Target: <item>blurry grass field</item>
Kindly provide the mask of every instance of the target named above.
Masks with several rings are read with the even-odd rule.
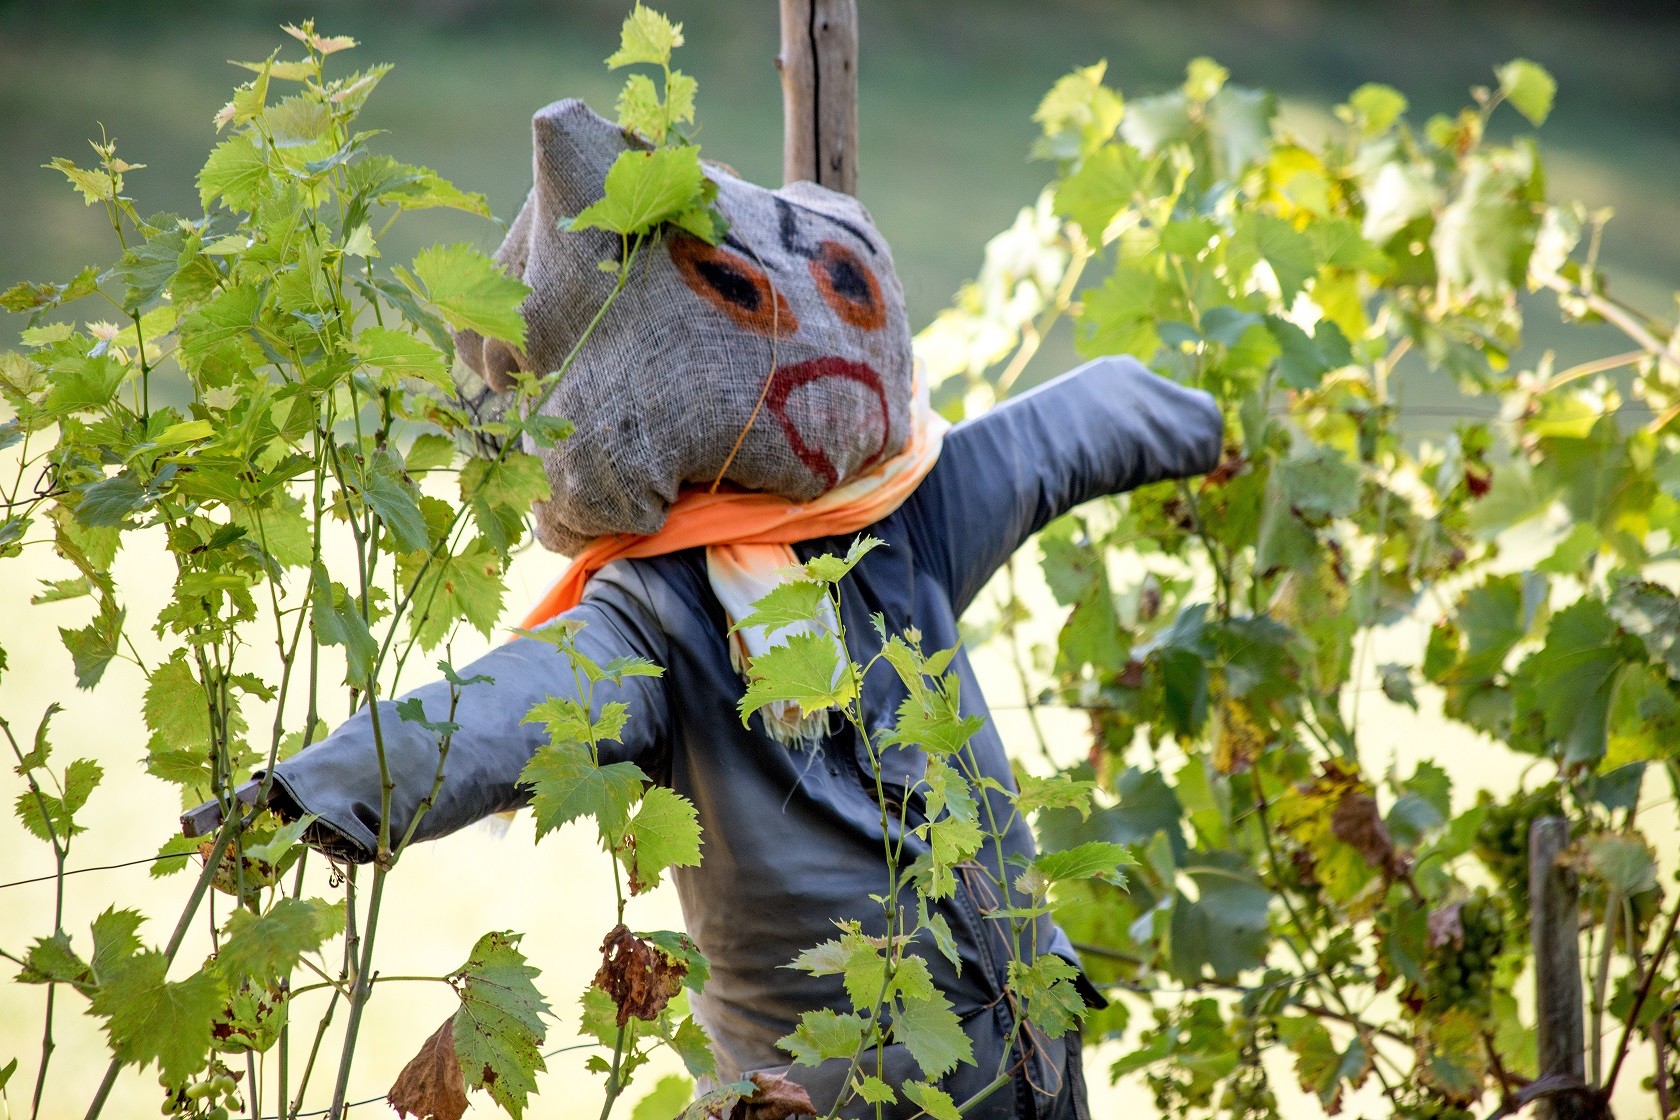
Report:
[[[1211,53],[1231,68],[1236,81],[1277,89],[1298,128],[1324,127],[1328,108],[1363,80],[1389,81],[1412,98],[1414,115],[1453,110],[1496,63],[1520,54],[1545,63],[1559,78],[1558,110],[1542,132],[1556,192],[1617,209],[1604,252],[1614,278],[1637,303],[1669,312],[1680,271],[1680,89],[1669,58],[1680,23],[1619,23],[1515,7],[1482,14],[1441,7],[1329,6],[1279,0],[1244,5],[974,0],[962,5],[862,0],[862,194],[894,246],[917,326],[926,321],[977,266],[982,244],[1039,190],[1048,170],[1025,159],[1037,97],[1066,68],[1108,57],[1112,82],[1131,95],[1175,84],[1188,57]],[[102,122],[128,159],[149,164],[129,182],[144,211],[197,208],[191,177],[214,139],[211,117],[239,76],[224,59],[263,57],[283,41],[274,25],[309,14],[364,41],[355,61],[397,63],[366,119],[391,132],[386,149],[487,193],[498,216],[510,216],[529,184],[528,115],[546,101],[577,95],[606,110],[614,84],[601,65],[624,5],[593,0],[499,14],[453,5],[0,5],[0,283],[66,277],[83,263],[111,259],[112,233],[42,164],[55,155],[81,156]],[[504,839],[482,829],[413,850],[388,893],[383,967],[392,973],[438,972],[458,964],[483,929],[518,928],[560,1015],[550,1045],[570,1042],[575,997],[594,970],[596,942],[611,920],[606,862],[577,829],[533,847],[526,818]],[[80,841],[74,864],[84,867],[148,855],[169,832],[176,809],[169,788],[143,774],[138,674],[119,664],[93,704],[75,692],[55,627],[81,624],[85,603],[28,607],[36,580],[63,574],[45,552],[9,564],[0,591],[0,638],[13,660],[0,695],[0,713],[27,729],[50,700],[67,703],[55,736],[60,758],[99,757],[107,779],[90,804],[100,824]],[[688,25],[682,65],[699,77],[705,152],[762,181],[778,178],[780,137],[773,5],[767,0],[675,0],[662,6]],[[1440,724],[1365,695],[1361,729],[1372,758],[1449,757],[1461,790],[1514,783],[1519,762]],[[379,1094],[453,1000],[441,986],[399,984],[372,1003],[353,1100]],[[107,905],[135,905],[157,916],[147,935],[158,941],[185,890],[184,878],[154,880],[132,867],[73,878],[67,926],[77,931]],[[58,1074],[45,1116],[78,1116],[105,1064],[96,1026],[69,997],[59,1032]],[[0,988],[0,1062],[24,1059],[10,1092],[15,1115],[39,1040],[39,989]],[[533,1116],[594,1116],[600,1099],[575,1054],[555,1059]],[[0,945],[14,950],[49,925],[50,882],[0,894]],[[989,653],[982,671],[1006,736],[1026,749],[1032,735],[1010,670]],[[49,872],[51,857],[6,815],[0,822],[0,882]],[[425,217],[413,242],[387,247],[396,259],[434,239],[497,240],[487,222]],[[555,558],[531,552],[514,568],[510,603],[527,603],[556,573]],[[1048,713],[1043,726],[1058,757],[1078,757],[1089,738],[1077,714]],[[158,1095],[149,1077],[125,1077],[108,1115],[151,1115]],[[140,547],[120,559],[118,577],[128,587],[161,590],[168,576]],[[638,904],[638,927],[677,926],[675,895],[667,889]],[[1147,1096],[1134,1084],[1118,1094],[1098,1088],[1097,1116],[1147,1111]],[[1042,353],[1034,370],[1049,374],[1073,360],[1065,338]],[[149,605],[141,595],[133,607],[143,654]],[[1055,615],[1042,592],[1038,636],[1052,634]],[[0,799],[10,805],[18,783],[0,770]],[[477,637],[453,651],[458,664],[484,645]],[[1419,637],[1403,631],[1384,639],[1401,646]],[[1632,1099],[1618,1115],[1642,1115]]]

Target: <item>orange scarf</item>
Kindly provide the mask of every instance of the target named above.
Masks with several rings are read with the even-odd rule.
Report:
[[[888,516],[906,500],[936,463],[949,424],[929,407],[926,384],[919,370],[912,404],[910,437],[900,453],[808,502],[795,502],[762,492],[686,490],[670,508],[665,525],[652,535],[620,534],[597,539],[580,552],[524,619],[522,629],[534,629],[580,603],[590,577],[615,560],[659,556],[698,546],[707,548],[708,576],[732,623],[750,611],[751,604],[774,587],[798,561],[791,547],[795,542],[856,532]],[[769,712],[767,722],[776,738],[790,743],[814,737],[825,713],[803,713],[791,706]],[[731,633],[731,656],[737,670],[744,674],[752,658],[774,643],[755,628]],[[776,633],[784,637],[807,627],[786,627]]]

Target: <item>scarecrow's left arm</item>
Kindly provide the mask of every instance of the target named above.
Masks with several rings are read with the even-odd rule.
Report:
[[[1131,357],[1096,359],[951,430],[936,466],[907,505],[921,558],[935,566],[959,615],[1025,539],[1081,502],[1155,482],[1207,473],[1220,461],[1223,420],[1213,397],[1151,373]]]
[[[380,752],[391,781],[390,844],[395,845],[422,811],[415,840],[439,837],[494,813],[519,808],[529,800],[529,790],[518,782],[526,762],[549,738],[543,724],[524,721],[532,707],[554,696],[582,701],[586,694],[568,656],[544,640],[518,639],[497,648],[458,672],[463,679],[486,678],[453,691],[446,680],[424,685],[396,701],[380,700],[377,735],[370,710],[364,707],[324,739],[275,767],[273,803],[284,815],[313,814],[317,821],[306,839],[332,854],[361,862],[375,857],[382,810]],[[608,569],[597,576],[583,602],[555,622],[580,627],[574,639],[578,652],[601,666],[625,656],[666,662],[665,636],[639,593],[635,574]],[[601,744],[601,762],[635,761],[650,771],[667,738],[667,699],[661,679],[631,676],[618,685],[603,681],[588,690],[594,717],[613,701],[629,707],[621,740]],[[441,725],[454,723],[434,803],[428,806],[440,765]],[[403,715],[416,701],[429,727]]]

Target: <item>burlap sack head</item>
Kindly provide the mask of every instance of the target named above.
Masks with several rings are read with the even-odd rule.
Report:
[[[806,501],[900,450],[907,439],[912,376],[910,341],[901,288],[887,246],[859,202],[804,181],[771,192],[708,166],[730,233],[717,247],[669,227],[637,257],[630,284],[611,307],[541,411],[572,420],[573,436],[543,453],[554,495],[535,510],[539,537],[548,548],[571,555],[598,535],[657,532],[684,484],[709,485],[719,474],[737,486]],[[533,289],[523,308],[529,329],[525,353],[466,331],[456,336],[459,353],[488,389],[466,397],[482,412],[493,412],[516,367],[544,374],[557,369],[608,296],[614,277],[597,266],[619,257],[619,238],[599,231],[561,232],[555,225],[603,196],[606,171],[632,140],[580,102],[568,99],[545,108],[533,120],[535,185],[497,254],[499,262]]]

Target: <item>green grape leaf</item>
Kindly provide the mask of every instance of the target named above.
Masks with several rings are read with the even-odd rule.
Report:
[[[426,550],[430,544],[430,534],[419,506],[417,490],[402,478],[398,467],[387,453],[375,456],[362,481],[362,497],[373,509],[404,551]]]
[[[93,989],[93,976],[91,967],[74,952],[68,934],[61,933],[48,937],[38,938],[25,954],[23,965],[15,977],[15,982],[29,984],[70,983],[86,995]]]
[[[189,664],[186,650],[177,649],[149,674],[144,703],[145,724],[172,748],[205,748],[211,743],[210,713],[207,696]]]
[[[1040,954],[1029,966],[1016,959],[1009,962],[1009,987],[1024,1004],[1026,1016],[1036,1028],[1051,1038],[1060,1038],[1078,1026],[1085,1009],[1085,1000],[1074,983],[1079,971],[1073,964],[1052,953]]]
[[[1654,889],[1657,885],[1657,868],[1654,855],[1648,843],[1638,837],[1607,833],[1586,838],[1582,841],[1585,851],[1587,869],[1621,897],[1628,898]]]
[[[715,1079],[717,1075],[716,1058],[709,1038],[704,1028],[691,1017],[682,1020],[673,1035],[670,1044],[692,1077]],[[693,975],[693,968],[685,978],[685,984]]]
[[[1315,275],[1321,262],[1313,240],[1287,220],[1269,215],[1243,211],[1237,216],[1235,235],[1254,254],[1267,262],[1276,277],[1284,306],[1289,306],[1308,280]]]
[[[1664,666],[1671,679],[1680,681],[1680,597],[1662,585],[1647,581],[1625,580],[1616,586],[1609,599],[1608,608],[1611,617],[1622,629],[1638,637],[1645,646],[1651,658]]]
[[[677,1074],[667,1074],[659,1079],[651,1090],[637,1102],[630,1114],[630,1120],[672,1120],[686,1108],[694,1096],[695,1082],[688,1077]]]
[[[462,191],[447,179],[426,168],[403,168],[405,182],[392,185],[378,196],[381,200],[393,203],[403,210],[415,210],[441,207],[461,210],[487,218],[493,215],[483,194]]]
[[[853,540],[844,557],[825,555],[812,558],[801,567],[804,572],[810,579],[837,585],[866,555],[885,544],[880,539],[867,535],[859,535]]]
[[[524,518],[535,503],[547,499],[551,493],[550,481],[542,460],[532,455],[514,454],[498,460],[473,458],[462,467],[459,480],[461,500],[469,506],[480,533],[494,546],[506,547],[516,543],[523,531]]]
[[[915,998],[904,996],[891,1022],[892,1040],[906,1047],[926,1076],[938,1078],[964,1062],[973,1063],[972,1043],[962,1028],[960,1020],[943,994],[935,990]]]
[[[173,833],[160,847],[148,871],[149,875],[155,879],[170,876],[186,869],[190,864],[191,857],[200,854],[201,839]]]
[[[1046,883],[1051,883],[1094,878],[1117,885],[1123,885],[1125,877],[1120,868],[1131,866],[1136,862],[1128,851],[1120,844],[1103,841],[1091,841],[1066,850],[1042,853],[1032,862],[1031,867]]]
[[[897,1102],[897,1097],[893,1089],[884,1080],[871,1074],[859,1076],[853,1086],[859,1097],[870,1104],[891,1104]]]
[[[132,470],[126,470],[80,488],[81,500],[76,508],[76,517],[82,524],[92,527],[125,527],[131,517],[147,508],[151,501],[151,495],[146,486]]]
[[[1354,91],[1349,98],[1348,105],[1356,116],[1362,132],[1367,136],[1375,136],[1387,131],[1408,109],[1408,101],[1401,93],[1389,86],[1378,83],[1366,83]]]
[[[1472,295],[1499,298],[1523,281],[1538,219],[1526,194],[1527,184],[1516,169],[1480,156],[1468,164],[1459,193],[1442,210],[1430,239],[1440,276],[1449,284],[1464,289]]]
[[[820,582],[790,579],[780,582],[768,593],[753,604],[752,612],[731,626],[732,632],[751,627],[763,627],[767,637],[772,637],[785,627],[804,622],[820,622],[824,616],[824,607],[828,602],[828,585]]]
[[[843,706],[856,696],[856,675],[844,670],[841,651],[836,638],[826,633],[804,633],[791,636],[784,644],[772,647],[753,659],[750,668],[750,682],[739,704],[743,726],[748,725],[751,716],[762,708],[776,702],[793,702],[807,713]]]
[[[540,748],[523,769],[519,782],[532,790],[532,808],[539,837],[583,816],[595,817],[604,835],[615,836],[621,834],[629,818],[630,810],[649,778],[638,767],[628,761],[596,766],[586,746],[576,742],[555,742]]]
[[[311,593],[311,613],[316,638],[323,645],[344,647],[347,665],[346,682],[353,687],[365,689],[370,679],[378,649],[367,623],[344,586],[330,580],[324,566],[318,562],[312,570]]]
[[[455,389],[442,355],[435,347],[411,334],[378,326],[369,326],[360,332],[350,347],[365,364],[381,369],[392,378],[413,378],[451,392]]]
[[[621,26],[621,41],[619,49],[607,58],[606,64],[613,69],[635,64],[663,65],[669,62],[673,50],[684,43],[682,25],[673,23],[662,14],[638,2]]]
[[[1303,1090],[1314,1094],[1327,1112],[1333,1114],[1340,1109],[1344,1091],[1362,1084],[1371,1071],[1374,1055],[1366,1041],[1355,1033],[1345,1051],[1336,1045],[1327,1029],[1315,1019],[1302,1015],[1288,1015],[1277,1018],[1279,1039],[1295,1053],[1297,1076]]]
[[[1334,447],[1314,443],[1279,463],[1276,468],[1283,492],[1291,507],[1313,524],[1322,524],[1331,519],[1351,517],[1359,507],[1360,468]]]
[[[1349,342],[1334,322],[1324,318],[1318,323],[1315,334],[1310,336],[1298,326],[1277,316],[1266,316],[1266,325],[1281,350],[1277,368],[1285,384],[1298,389],[1313,389],[1318,387],[1325,374],[1353,363],[1354,359]]]
[[[675,866],[697,866],[700,862],[701,831],[695,807],[685,798],[664,786],[652,786],[646,790],[633,818],[629,822],[617,844],[618,855],[625,867],[632,896],[640,894],[657,886],[664,871]]]
[[[112,963],[100,973],[99,984],[91,997],[91,1011],[104,1020],[113,1056],[122,1062],[143,1068],[156,1061],[165,1085],[180,1086],[207,1064],[211,1051],[213,1022],[225,1006],[225,989],[216,973],[203,970],[177,983],[166,980],[168,961],[160,951],[144,950]]]
[[[43,167],[57,170],[64,174],[71,185],[83,196],[85,206],[112,200],[121,189],[121,176],[115,178],[105,170],[80,168],[67,158],[56,157]]]
[[[265,155],[258,140],[251,135],[241,134],[232,137],[216,146],[197,176],[201,205],[208,211],[212,202],[220,199],[228,209],[241,212],[253,210],[267,183],[270,171]]]
[[[26,789],[18,794],[15,804],[17,817],[28,831],[40,840],[50,842],[55,836],[60,845],[69,838],[88,830],[74,818],[103,778],[103,768],[92,759],[78,759],[67,765],[62,782],[62,797],[44,787],[37,793],[33,790]]]
[[[901,1087],[906,1097],[921,1108],[932,1120],[962,1120],[962,1114],[953,1098],[944,1090],[928,1082],[914,1081],[907,1081]]]
[[[1237,853],[1215,851],[1198,853],[1183,869],[1199,889],[1196,901],[1179,892],[1173,902],[1168,931],[1172,973],[1187,982],[1202,979],[1207,972],[1226,980],[1264,964],[1269,946],[1268,919],[1272,896]]]
[[[621,128],[638,133],[657,146],[663,143],[668,128],[665,108],[651,78],[642,74],[629,75],[616,101],[617,122]]]
[[[598,229],[628,237],[645,235],[664,222],[673,221],[705,203],[706,181],[696,148],[686,146],[649,151],[631,150],[620,153],[606,175],[604,197],[582,210],[566,227],[573,230]]]
[[[91,923],[94,951],[90,964],[95,981],[101,983],[118,967],[142,948],[137,932],[145,919],[139,912],[128,909],[121,910],[111,907],[104,911]]]
[[[1604,756],[1607,746],[1609,711],[1617,675],[1624,662],[1616,640],[1618,631],[1602,600],[1587,598],[1578,601],[1554,615],[1548,627],[1545,645],[1523,662],[1519,673],[1531,687],[1549,738],[1556,744],[1565,763],[1595,763]]]
[[[951,755],[960,751],[985,724],[985,718],[978,715],[961,716],[960,711],[960,697],[954,688],[948,692],[930,690],[919,698],[912,694],[900,703],[897,721],[890,733],[881,740],[882,747],[899,745],[919,747],[931,756]]]
[[[794,1032],[778,1040],[777,1045],[791,1055],[796,1064],[813,1067],[828,1059],[849,1058],[862,1048],[870,1030],[869,1022],[857,1014],[839,1014],[830,1008],[804,1012]]]
[[[462,1003],[454,1018],[454,1038],[457,1054],[469,1088],[486,1090],[496,1103],[518,1120],[536,1086],[535,1075],[547,1069],[540,1049],[546,1035],[545,1019],[551,1010],[532,980],[540,973],[517,949],[520,936],[509,932],[490,932],[479,938],[466,964],[454,973]]]
[[[473,330],[486,337],[524,347],[526,324],[520,309],[530,290],[523,282],[508,275],[493,260],[465,242],[423,250],[414,260],[412,273],[396,270],[399,279],[413,292],[427,300],[453,328]]]
[[[1411,676],[1411,668],[1405,665],[1394,663],[1382,663],[1378,667],[1382,693],[1393,703],[1403,705],[1416,711],[1418,707]]]
[[[1556,81],[1546,69],[1530,60],[1517,58],[1496,69],[1501,92],[1512,105],[1535,126],[1541,125],[1550,113],[1556,89]]]
[[[434,432],[427,432],[416,437],[404,458],[404,471],[411,475],[417,475],[449,466],[455,460],[456,446],[454,441],[447,436]],[[474,459],[475,463],[485,461]]]
[[[1156,96],[1131,100],[1119,125],[1122,137],[1146,156],[1153,155],[1163,147],[1188,138],[1194,129],[1187,100],[1180,91]]]
[[[457,621],[464,620],[488,638],[501,616],[506,592],[502,559],[484,539],[474,539],[458,554],[434,559],[422,576],[414,597],[419,609],[412,617],[411,628],[422,649],[432,650],[447,637]]]
[[[1090,816],[1091,799],[1097,787],[1095,781],[1076,779],[1065,773],[1058,773],[1047,776],[1038,776],[1022,772],[1016,775],[1018,790],[1016,801],[1018,811],[1025,816],[1043,809],[1063,809],[1077,811],[1083,820]]]
[[[28,772],[45,766],[51,757],[52,749],[48,732],[53,717],[63,710],[61,705],[55,702],[46,707],[36,729],[31,749],[20,757],[13,772],[24,777]],[[4,670],[5,662],[3,652],[0,652],[0,670]]]
[[[666,111],[672,123],[692,123],[695,118],[695,104],[699,82],[691,76],[673,68],[666,78],[665,97]]]
[[[280,898],[266,913],[259,915],[238,908],[229,916],[225,929],[226,938],[217,956],[217,966],[233,989],[248,980],[266,985],[288,977],[304,954],[315,951],[343,929],[344,917],[341,908],[323,899]]]
[[[1107,145],[1090,154],[1075,172],[1060,181],[1054,188],[1055,211],[1081,227],[1088,241],[1095,245],[1102,244],[1105,232],[1120,211],[1132,206],[1145,172],[1144,164],[1133,148],[1119,145]]]

